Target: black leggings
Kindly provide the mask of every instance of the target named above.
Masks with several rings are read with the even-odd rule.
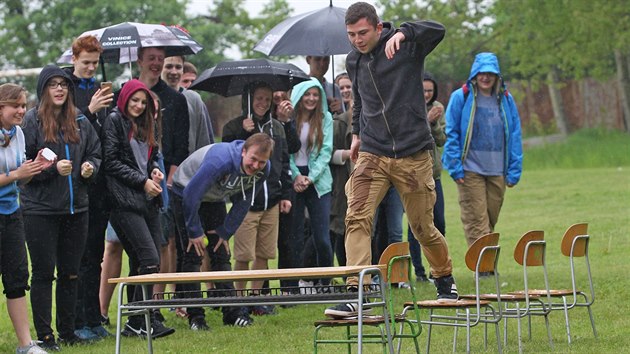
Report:
[[[28,247],[32,262],[31,301],[33,320],[37,335],[40,339],[47,335],[54,334],[51,326],[52,316],[52,283],[55,279],[54,272],[57,268],[56,303],[56,326],[60,338],[70,338],[74,334],[75,326],[75,312],[79,267],[85,244],[88,228],[88,211],[75,214],[57,215],[24,215],[25,231]]]
[[[159,251],[161,240],[161,227],[158,208],[153,206],[149,206],[149,210],[144,214],[138,212],[119,210],[112,210],[110,219],[111,224],[120,240],[123,247],[129,258],[129,276],[157,273],[159,269],[160,260],[159,255]],[[142,291],[142,287],[138,286],[128,286],[128,301],[139,301],[143,299]],[[152,287],[148,287],[149,292],[148,297],[152,297]]]

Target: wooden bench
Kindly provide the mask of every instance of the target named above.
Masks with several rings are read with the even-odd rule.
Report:
[[[382,266],[377,266],[352,266],[309,268],[275,269],[240,271],[224,271],[181,273],[160,273],[108,279],[109,283],[120,284],[118,291],[116,337],[116,354],[120,354],[121,342],[122,317],[135,314],[143,314],[148,328],[150,309],[177,307],[203,307],[248,306],[275,304],[279,305],[312,304],[329,304],[334,303],[357,302],[366,297],[375,299],[365,306],[386,308],[382,270]],[[262,296],[240,296],[239,291],[213,290],[201,292],[202,296],[193,298],[178,298],[171,295],[161,299],[154,295],[151,299],[147,298],[148,287],[158,283],[167,284],[236,281],[328,278],[357,276],[359,280],[359,292],[346,292],[345,286],[338,286],[326,287],[326,291],[320,293],[306,294],[285,294],[278,289],[270,295]],[[142,301],[124,303],[124,289],[131,285],[142,286],[144,297]],[[359,343],[361,343],[363,318],[361,312],[358,319]],[[369,284],[368,275],[378,275],[381,280],[379,284]],[[148,334],[147,339],[148,352],[153,354],[152,339]],[[391,343],[391,334],[388,330],[389,345]],[[389,321],[386,310],[385,321]],[[362,351],[361,345],[358,352]]]

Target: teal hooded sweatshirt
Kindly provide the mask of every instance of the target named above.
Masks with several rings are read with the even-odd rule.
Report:
[[[309,173],[307,177],[312,181],[319,197],[332,191],[332,175],[329,167],[329,163],[331,159],[333,147],[333,120],[331,115],[328,111],[327,100],[323,89],[320,83],[317,79],[313,78],[311,80],[303,82],[293,87],[291,95],[292,106],[297,107],[300,100],[307,90],[313,87],[317,87],[320,92],[320,101],[322,105],[323,117],[322,127],[323,133],[323,137],[322,146],[319,147],[315,146],[310,150],[308,165]],[[295,163],[295,153],[290,156],[290,166],[292,174],[293,181],[300,173]]]

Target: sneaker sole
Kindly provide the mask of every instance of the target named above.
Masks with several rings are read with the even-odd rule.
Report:
[[[326,316],[334,318],[339,318],[354,317],[358,316],[358,311],[353,312],[345,311],[340,311],[332,309],[326,309],[324,313]],[[363,315],[368,315],[372,313],[372,309],[370,308],[368,309],[364,309],[363,311]]]

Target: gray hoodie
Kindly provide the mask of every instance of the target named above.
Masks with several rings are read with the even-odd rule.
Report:
[[[424,61],[426,56],[435,48],[445,35],[445,29],[440,23],[430,21],[404,22],[397,31],[390,23],[383,23],[383,30],[379,42],[370,53],[362,54],[356,49],[349,53],[346,60],[347,71],[353,83],[354,106],[353,115],[353,134],[358,134],[361,139],[361,151],[369,152],[377,155],[398,158],[409,156],[421,150],[432,150],[434,144],[426,117],[426,107],[422,98]],[[386,43],[398,30],[405,35],[405,39],[392,59],[387,58],[384,51]]]

